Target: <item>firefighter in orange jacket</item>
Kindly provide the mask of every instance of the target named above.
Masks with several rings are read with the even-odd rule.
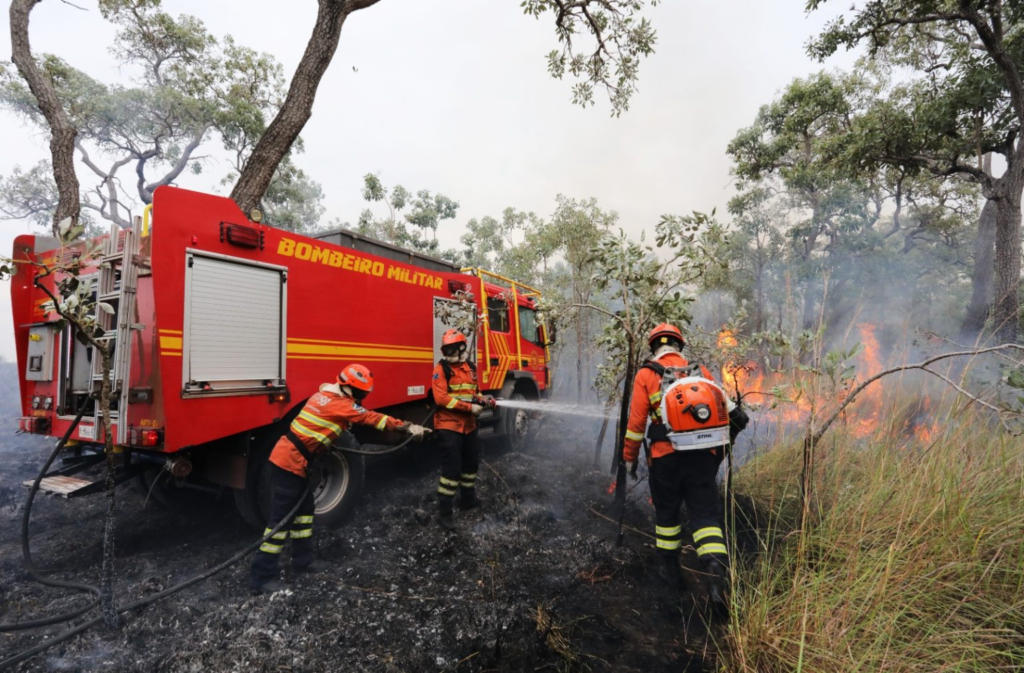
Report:
[[[660,562],[658,574],[671,587],[679,589],[684,585],[678,559],[683,538],[679,508],[685,502],[697,555],[703,562],[711,579],[709,586],[711,598],[718,606],[724,606],[725,579],[729,556],[722,527],[722,504],[717,487],[716,478],[721,454],[727,447],[692,450],[675,450],[672,443],[666,440],[666,426],[661,417],[662,375],[646,365],[635,376],[623,453],[630,474],[635,478],[639,449],[646,430],[650,443],[649,485],[656,512],[656,546]],[[685,342],[678,327],[663,323],[652,330],[649,336],[651,355],[648,361],[667,367],[686,367],[690,363],[680,354]],[[734,434],[746,426],[746,414],[726,397],[731,429]],[[710,373],[702,366],[700,375],[712,381]]]
[[[264,535],[270,532],[295,506],[299,499],[305,496],[291,523],[261,545],[252,564],[250,586],[255,594],[281,589],[284,585],[277,579],[279,560],[286,538],[290,537],[293,544],[292,567],[295,572],[311,572],[325,569],[322,563],[313,560],[312,532],[315,506],[312,487],[307,492],[308,470],[315,457],[328,451],[340,434],[354,424],[368,425],[380,430],[404,430],[419,439],[430,430],[363,408],[360,403],[373,389],[372,373],[363,365],[353,364],[344,368],[335,382],[321,385],[318,393],[311,397],[274,447],[270,456],[272,498],[269,518]]]
[[[476,417],[487,407],[494,408],[494,399],[479,395],[475,368],[468,358],[468,344],[465,334],[451,328],[442,337],[442,358],[435,367],[432,376],[432,392],[437,408],[433,424],[435,434],[442,448],[442,464],[438,490],[439,524],[447,530],[454,530],[453,506],[456,493],[460,494],[460,509],[466,510],[481,506],[475,487],[480,452]]]

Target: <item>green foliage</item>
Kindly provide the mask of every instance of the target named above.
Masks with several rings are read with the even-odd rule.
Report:
[[[396,245],[446,257],[455,261],[459,255],[451,251],[441,251],[437,239],[437,230],[442,221],[455,219],[460,204],[440,193],[434,194],[426,190],[420,190],[415,196],[399,184],[390,190],[383,185],[378,176],[369,173],[364,176],[362,195],[365,201],[386,204],[389,216],[382,218],[375,216],[372,210],[366,209],[360,215],[357,227],[359,233]],[[409,212],[403,212],[408,206]]]
[[[885,69],[863,61],[855,74],[822,73],[792,82],[772,103],[763,107],[751,127],[741,130],[729,145],[739,192],[728,204],[733,218],[728,239],[714,251],[728,263],[727,273],[709,273],[704,280],[705,289],[726,291],[749,314],[752,330],[793,330],[810,327],[825,312],[825,324],[837,325],[860,304],[892,305],[892,278],[920,279],[895,298],[911,311],[929,302],[961,307],[966,290],[962,274],[969,261],[972,228],[978,214],[977,189],[963,180],[949,180],[901,163],[883,161],[873,128],[885,128],[886,137],[905,137],[915,124],[908,112],[899,124],[881,112],[889,109],[894,91]]]
[[[632,356],[634,369],[646,356],[645,335],[655,325],[665,321],[683,328],[692,321],[691,306],[694,300],[689,288],[717,263],[709,254],[709,242],[720,236],[721,226],[713,216],[695,212],[687,216],[664,215],[655,228],[655,246],[632,240],[621,229],[618,234],[606,234],[590,252],[589,262],[600,271],[595,284],[596,291],[607,293],[610,310],[590,305],[586,309],[598,311],[609,318],[595,343],[605,355],[605,361],[599,366],[595,387],[606,399],[613,399],[619,394],[622,378]]]
[[[612,115],[617,116],[627,110],[632,94],[636,92],[641,60],[654,52],[656,34],[651,24],[642,14],[648,2],[644,0],[583,0],[575,2],[563,2],[559,0],[522,0],[521,6],[525,14],[537,18],[547,14],[554,15],[557,36],[562,47],[548,53],[548,71],[553,78],[562,79],[567,73],[577,81],[572,90],[574,104],[584,107],[594,104],[594,89],[604,89],[610,102]],[[591,41],[583,47],[579,42],[588,37]],[[657,5],[659,0],[650,0],[651,7]]]
[[[102,0],[101,13],[118,28],[110,52],[131,76],[131,85],[106,85],[51,54],[39,56],[40,65],[51,80],[72,122],[78,130],[77,151],[93,182],[83,182],[83,207],[101,217],[127,227],[133,205],[151,203],[154,190],[161,185],[172,184],[185,172],[202,173],[206,166],[200,148],[215,140],[228,152],[235,172],[240,170],[283,99],[285,82],[281,66],[269,55],[238,44],[229,36],[219,39],[210,34],[199,19],[186,15],[172,17],[157,0]],[[291,228],[302,222],[314,226],[322,211],[320,187],[290,164],[279,167],[263,208]],[[41,128],[48,130],[33,96],[12,66],[0,68],[0,104]],[[35,210],[36,194],[6,189],[0,193],[0,203],[8,214]],[[123,170],[135,172],[130,181],[122,177]],[[301,152],[301,141],[293,149]]]

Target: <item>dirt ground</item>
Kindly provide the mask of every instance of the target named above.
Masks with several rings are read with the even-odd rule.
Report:
[[[674,596],[653,577],[653,539],[630,530],[619,547],[612,505],[607,467],[592,468],[594,433],[551,419],[530,451],[505,454],[488,445],[479,480],[483,509],[457,514],[458,532],[444,534],[434,521],[438,456],[427,448],[368,468],[368,488],[354,517],[343,528],[316,531],[316,554],[333,566],[330,572],[296,578],[285,572],[289,590],[255,598],[247,590],[248,565],[242,562],[209,580],[126,617],[122,630],[95,629],[20,666],[21,671],[512,671],[575,670],[679,673],[714,669],[714,650],[702,617],[705,597],[699,574],[688,572],[688,592]],[[228,558],[255,536],[235,512],[230,498],[197,497],[178,509],[163,507],[126,487],[119,493],[116,593],[122,603],[159,590]],[[15,436],[4,427],[0,443],[0,622],[65,611],[87,598],[32,583],[22,568],[19,538],[25,479],[33,477],[51,444],[38,438]],[[102,496],[73,500],[39,497],[33,513],[33,551],[40,567],[61,578],[96,583],[101,559]],[[60,626],[33,632],[0,635],[0,654],[14,654],[65,628]],[[649,534],[653,513],[642,486],[632,493],[636,504],[625,516],[626,525]],[[692,550],[686,550],[684,565],[699,568]]]

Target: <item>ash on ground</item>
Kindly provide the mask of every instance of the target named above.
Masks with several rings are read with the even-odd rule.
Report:
[[[594,433],[581,433],[577,426],[550,419],[525,453],[502,452],[487,442],[479,479],[483,508],[457,514],[458,532],[445,534],[435,523],[438,454],[427,448],[369,466],[368,491],[347,526],[315,532],[317,553],[333,570],[313,576],[292,576],[283,558],[289,590],[258,598],[248,594],[248,563],[241,563],[206,581],[129,616],[119,632],[97,628],[21,665],[23,671],[505,671],[564,670],[674,672],[712,670],[714,646],[701,615],[706,607],[701,575],[687,572],[688,592],[674,595],[655,579],[652,538],[628,529],[621,547],[606,457],[594,468]],[[203,494],[171,510],[126,487],[119,490],[116,593],[122,603],[174,584],[227,558],[255,537],[234,512],[228,492],[219,500]],[[4,428],[0,442],[0,622],[16,621],[69,610],[89,597],[43,587],[31,581],[21,566],[19,533],[25,480],[33,477],[52,443],[38,438],[15,437]],[[102,496],[65,500],[39,496],[33,515],[33,552],[42,570],[61,578],[96,583],[101,559]],[[642,484],[632,494],[624,525],[650,534],[653,512]],[[20,651],[68,627],[0,635],[4,655]],[[692,550],[685,551],[684,566],[700,568]]]

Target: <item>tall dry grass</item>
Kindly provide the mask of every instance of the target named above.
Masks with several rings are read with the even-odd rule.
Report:
[[[737,509],[735,529],[743,530],[743,519],[756,512],[757,525],[745,543],[757,553],[736,555],[731,625],[720,643],[723,670],[747,672],[980,672],[1024,670],[1024,440],[998,432],[983,414],[946,418],[943,429],[928,443],[901,434],[896,427],[881,427],[873,440],[853,439],[840,428],[819,445],[811,521],[805,531],[798,531],[800,443],[791,439],[765,452],[734,475],[734,490],[741,502],[753,503]]]

